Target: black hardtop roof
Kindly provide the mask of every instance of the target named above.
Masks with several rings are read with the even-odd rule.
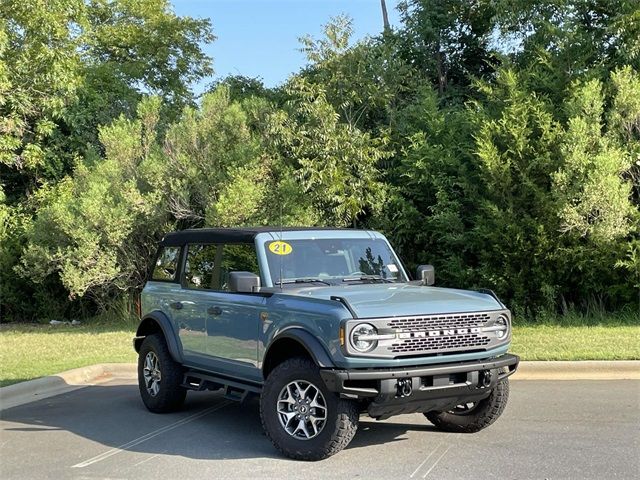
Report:
[[[160,243],[163,246],[178,246],[190,243],[252,243],[256,235],[260,233],[271,232],[276,233],[280,231],[302,231],[325,230],[354,230],[352,229],[325,227],[283,227],[268,226],[264,227],[221,228],[207,228],[189,229],[167,233]]]

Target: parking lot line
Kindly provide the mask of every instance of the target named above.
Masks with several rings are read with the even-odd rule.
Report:
[[[429,474],[436,466],[443,457],[444,457],[451,447],[451,445],[450,444],[440,456],[427,471],[423,476],[422,478],[426,478]]]
[[[149,456],[148,457],[133,465],[135,467],[136,467],[151,460],[160,456],[167,452],[165,449],[164,451],[160,452],[160,453]]]
[[[83,468],[99,462],[131,448],[169,431],[196,420],[213,412],[221,409],[231,404],[231,401],[223,401],[222,403],[215,405],[197,413],[144,435],[117,447],[111,449],[106,452],[74,465],[70,468]]]
[[[436,446],[428,455],[423,461],[415,470],[410,476],[412,479],[415,475],[429,459],[438,449],[442,444],[443,443],[440,443],[436,445]]]

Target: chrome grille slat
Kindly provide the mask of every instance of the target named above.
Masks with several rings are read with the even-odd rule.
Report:
[[[482,348],[490,343],[492,339],[484,333],[467,333],[461,334],[437,336],[415,337],[396,341],[386,348],[394,354],[410,354],[444,352],[477,348]],[[396,331],[409,332],[419,332],[439,330],[481,327],[486,326],[491,318],[490,313],[482,312],[478,313],[469,313],[412,317],[406,318],[389,319],[386,326]]]
[[[466,328],[483,326],[491,317],[486,313],[474,313],[470,314],[441,315],[436,316],[393,319],[388,322],[387,327],[394,329],[399,329],[407,331],[425,329],[432,330],[444,328]]]

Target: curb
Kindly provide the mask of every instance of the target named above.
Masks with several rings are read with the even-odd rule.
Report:
[[[57,374],[15,384],[0,388],[0,411],[17,406],[68,392],[81,388],[106,382],[115,378],[130,379],[137,379],[137,364],[129,364],[107,363],[73,369]]]
[[[31,380],[0,388],[0,411],[17,406],[65,393],[88,386],[95,385],[114,379],[133,380],[137,378],[137,364],[107,363],[83,367],[71,370],[54,375]],[[640,380],[640,361],[634,360],[626,361],[521,361],[517,372],[510,378],[517,381],[522,380]]]

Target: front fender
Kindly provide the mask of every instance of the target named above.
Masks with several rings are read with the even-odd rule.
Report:
[[[177,338],[178,336],[172,323],[164,313],[160,311],[153,311],[144,316],[137,330],[134,340],[134,348],[138,351],[143,340],[147,335],[157,332],[158,327],[163,334],[170,353],[174,361],[179,363],[183,363],[183,355],[181,345]]]
[[[316,337],[307,331],[301,328],[292,327],[285,330],[272,339],[272,341],[266,351],[264,358],[268,358],[272,347],[277,344],[279,340],[286,339],[291,339],[296,341],[302,345],[317,365],[322,368],[334,368],[335,365],[329,354]]]

